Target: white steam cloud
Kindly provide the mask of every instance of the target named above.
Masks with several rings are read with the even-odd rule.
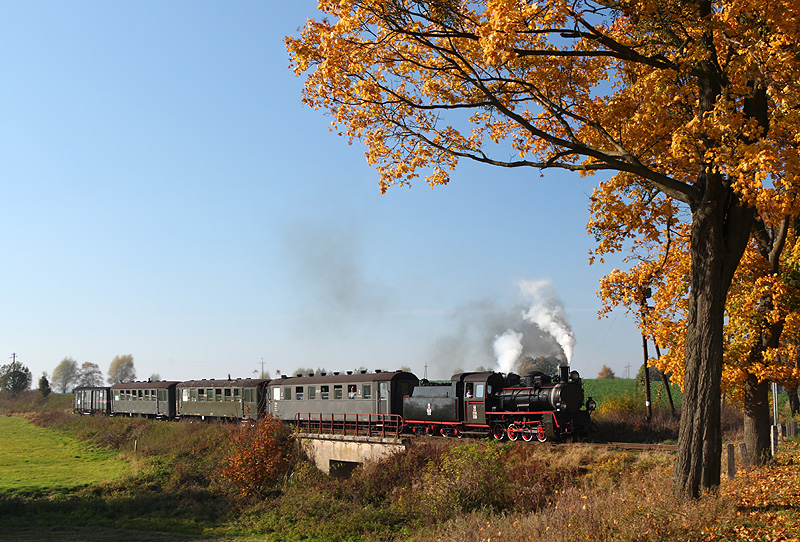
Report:
[[[522,293],[533,298],[533,304],[523,315],[524,319],[535,324],[543,331],[551,335],[561,347],[568,365],[571,361],[575,343],[574,334],[567,320],[564,310],[555,294],[551,280],[539,280],[537,281],[520,281],[519,286]]]
[[[552,283],[548,278],[544,280],[520,281],[519,286],[521,294],[527,298],[532,298],[532,304],[521,313],[524,328],[533,323],[536,330],[552,338],[561,349],[568,365],[571,361],[575,343],[575,338],[572,330],[560,301],[555,293]],[[523,334],[510,328],[501,335],[494,335],[493,350],[499,367],[499,371],[506,374],[513,371],[515,364],[522,354],[524,349],[523,342]],[[534,332],[534,343],[538,334]],[[526,335],[532,330],[525,330]],[[531,345],[529,340],[524,343]]]
[[[502,373],[508,373],[512,372],[514,365],[524,349],[521,342],[523,335],[510,329],[501,335],[495,336],[495,340],[493,344],[493,349]]]

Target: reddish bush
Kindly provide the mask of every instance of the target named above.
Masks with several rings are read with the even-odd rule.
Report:
[[[260,419],[256,424],[245,426],[232,437],[229,447],[230,451],[223,462],[222,477],[228,481],[243,495],[253,495],[262,496],[277,489],[291,469],[294,445],[290,430],[273,417]]]

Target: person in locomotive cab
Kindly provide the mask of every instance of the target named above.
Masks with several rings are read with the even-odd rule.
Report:
[[[466,386],[465,398],[472,398],[473,396],[473,384],[469,382]]]

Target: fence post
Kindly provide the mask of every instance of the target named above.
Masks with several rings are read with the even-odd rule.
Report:
[[[778,425],[771,425],[771,450],[773,458],[776,455],[779,442],[778,443],[779,434]]]
[[[745,469],[748,473],[751,469],[751,467],[747,451],[746,443],[741,443],[739,444],[742,460],[743,465]]]
[[[734,479],[736,470],[735,465],[735,449],[734,444],[730,443],[727,446],[727,456],[728,476],[730,479]]]

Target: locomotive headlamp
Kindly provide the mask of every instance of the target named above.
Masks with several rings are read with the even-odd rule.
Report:
[[[588,401],[586,402],[586,406],[587,410],[591,412],[595,410],[596,408],[596,403],[592,397],[589,397]]]

